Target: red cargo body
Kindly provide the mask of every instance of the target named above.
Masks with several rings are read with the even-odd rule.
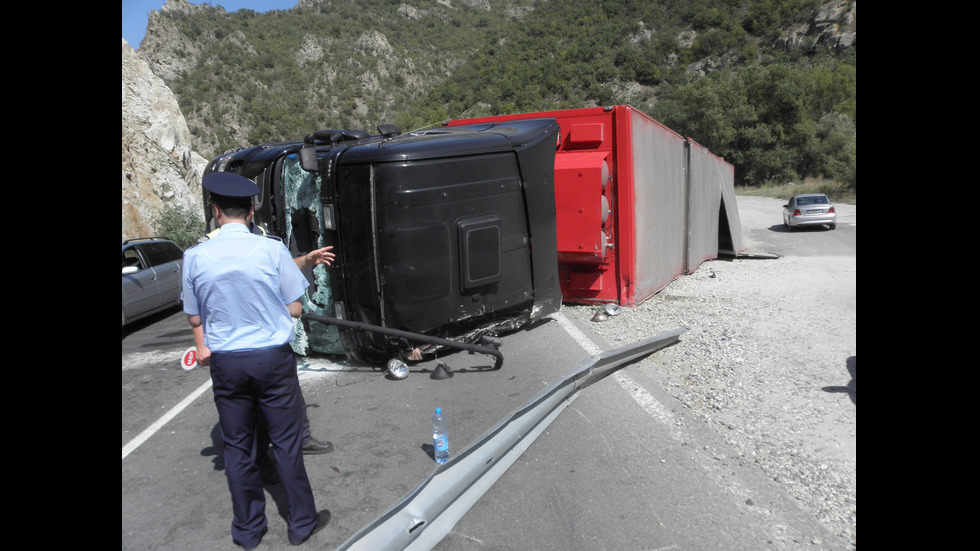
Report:
[[[719,250],[735,254],[743,249],[733,187],[734,175],[733,167],[691,140],[687,140],[641,112],[628,106],[614,106],[499,116],[450,121],[447,126],[535,118],[556,118],[561,128],[555,161],[555,191],[559,277],[564,301],[583,304],[612,302],[627,306],[638,305],[684,273],[693,272],[703,261],[718,257]]]

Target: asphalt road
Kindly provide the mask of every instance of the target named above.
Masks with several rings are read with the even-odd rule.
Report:
[[[729,447],[717,433],[694,419],[663,389],[654,372],[632,370],[629,366],[583,391],[435,547],[444,550],[652,550],[656,549],[733,550],[814,548],[811,542],[833,540],[827,530],[758,469],[715,461]],[[300,376],[315,437],[335,443],[333,453],[305,458],[318,507],[331,510],[332,522],[303,547],[335,549],[409,493],[437,467],[431,457],[431,410],[441,406],[448,417],[451,448],[458,451],[594,353],[611,348],[588,327],[557,314],[527,330],[503,337],[504,366],[490,372],[491,357],[461,353],[446,354],[442,359],[454,373],[448,380],[430,379],[435,362],[419,363],[404,381],[388,380],[380,370],[350,365],[338,358],[300,358]],[[230,537],[231,510],[208,372],[202,367],[187,372],[179,366],[180,353],[194,343],[184,314],[174,310],[134,324],[122,337],[122,549],[159,550],[237,549]],[[280,486],[267,487],[269,530],[258,549],[293,549],[286,538],[285,501]],[[743,214],[743,231],[773,242],[769,251],[788,246],[781,225],[747,227]],[[806,247],[840,247],[840,237],[854,231],[843,220],[836,231],[818,234]]]

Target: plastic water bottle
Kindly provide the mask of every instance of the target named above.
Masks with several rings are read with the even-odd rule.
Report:
[[[448,435],[445,417],[443,416],[441,408],[436,408],[432,419],[434,450],[434,457],[437,463],[442,464],[447,462],[450,456]]]

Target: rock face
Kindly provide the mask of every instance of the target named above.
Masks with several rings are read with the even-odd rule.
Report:
[[[174,95],[161,79],[152,73],[147,62],[139,58],[131,46],[123,38],[122,48],[122,239],[157,235],[156,226],[165,205],[172,204],[200,214],[203,221],[202,196],[200,182],[208,160],[191,150],[190,132]]]
[[[160,10],[151,10],[148,15],[148,23],[145,36],[140,46],[140,56],[151,64],[152,72],[166,81],[172,81],[193,68],[199,63],[201,54],[201,44],[189,39],[174,26],[158,23],[164,12],[182,13],[192,16],[199,13],[205,13],[210,6],[191,4],[185,0],[167,0]],[[226,11],[219,7],[221,12]]]
[[[832,0],[823,4],[813,21],[805,23],[788,30],[781,36],[779,43],[784,47],[799,47],[809,44],[811,48],[817,45],[825,45],[837,51],[845,50],[856,45],[856,1],[842,0]]]

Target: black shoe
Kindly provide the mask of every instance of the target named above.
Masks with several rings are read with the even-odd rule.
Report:
[[[321,442],[312,437],[308,443],[303,446],[302,449],[303,454],[307,455],[327,453],[333,451],[333,446],[331,442]]]
[[[331,513],[325,509],[317,513],[317,521],[315,526],[311,533],[311,536],[322,530],[328,524],[331,517]]]
[[[316,514],[316,523],[313,529],[309,535],[296,545],[302,544],[315,534],[325,528],[329,522],[331,515],[329,511],[324,509],[320,511]]]

